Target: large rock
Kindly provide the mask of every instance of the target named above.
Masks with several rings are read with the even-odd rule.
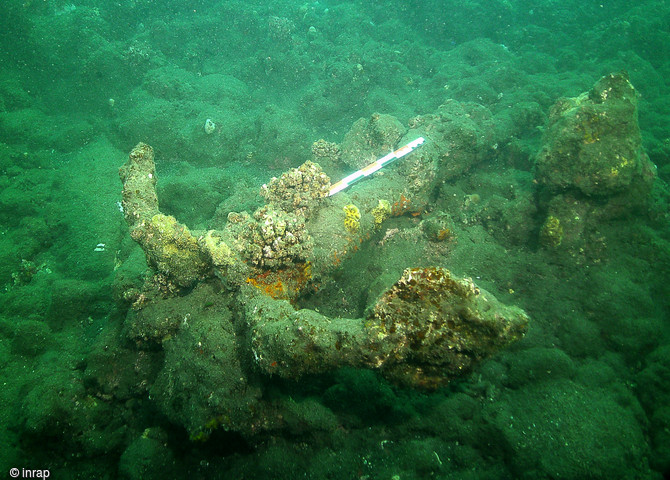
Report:
[[[369,341],[368,362],[381,370],[384,376],[398,383],[409,386],[427,388],[439,387],[468,372],[482,359],[490,356],[505,346],[523,337],[528,328],[528,318],[524,311],[516,307],[503,305],[494,296],[475,285],[471,279],[454,277],[448,270],[437,267],[406,269],[400,279],[379,298],[366,322]]]
[[[295,310],[288,302],[272,300],[265,296],[246,297],[246,319],[252,328],[251,343],[255,362],[264,372],[294,379],[308,373],[319,373],[347,365],[357,367],[377,369],[388,379],[401,385],[418,388],[437,388],[470,371],[482,359],[490,356],[510,343],[523,337],[528,327],[528,317],[521,309],[501,304],[489,293],[476,286],[471,279],[453,277],[448,270],[437,267],[406,269],[401,278],[379,298],[365,319],[330,318],[309,309]]]
[[[650,168],[649,161],[642,150],[637,108],[637,94],[626,75],[621,73],[607,75],[599,80],[592,89],[575,98],[565,98],[558,100],[551,110],[542,145],[536,159],[536,174],[538,182],[553,191],[576,190],[588,196],[607,196],[625,191]]]
[[[543,139],[542,146],[536,157],[536,178],[541,206],[546,212],[546,217],[539,231],[538,244],[550,250],[566,252],[570,255],[584,255],[598,260],[603,254],[604,231],[610,228],[611,220],[624,217],[645,207],[656,175],[656,169],[642,149],[637,115],[637,93],[624,73],[607,75],[599,80],[592,89],[575,98],[565,98],[558,100],[552,109]]]

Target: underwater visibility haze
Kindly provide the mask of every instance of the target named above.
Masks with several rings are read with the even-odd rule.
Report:
[[[120,479],[314,479],[404,480],[425,479],[670,479],[670,5],[666,0],[432,0],[407,2],[394,0],[245,1],[231,0],[2,0],[0,10],[0,474],[13,478]]]

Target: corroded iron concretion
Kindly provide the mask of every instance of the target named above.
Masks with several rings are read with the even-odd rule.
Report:
[[[469,371],[480,360],[490,356],[506,345],[524,336],[528,325],[528,316],[519,308],[502,304],[489,293],[479,288],[468,278],[454,278],[448,270],[437,267],[406,269],[398,282],[380,297],[366,323],[369,339],[370,363],[381,370],[384,376],[398,383],[413,387],[436,388]]]

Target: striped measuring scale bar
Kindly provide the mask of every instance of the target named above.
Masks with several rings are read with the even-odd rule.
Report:
[[[331,196],[347,188],[357,181],[374,173],[395,160],[400,158],[408,154],[423,144],[425,140],[422,136],[379,159],[350,175],[349,175],[331,186],[328,196]]]

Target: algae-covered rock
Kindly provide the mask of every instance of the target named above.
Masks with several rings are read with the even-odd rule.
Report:
[[[192,285],[206,273],[211,268],[211,261],[199,246],[196,237],[192,235],[188,228],[176,221],[175,217],[159,214],[154,215],[150,220],[143,220],[131,232],[132,238],[140,244],[145,252],[148,264],[166,275],[179,286],[187,287]]]
[[[237,259],[231,248],[223,240],[223,236],[221,232],[210,230],[203,236],[198,239],[201,248],[208,253],[214,266],[220,268],[224,268],[234,264]]]
[[[44,322],[28,319],[25,319],[15,324],[13,330],[12,352],[21,355],[32,356],[36,356],[42,353],[52,345],[53,341],[52,334],[48,324]]]
[[[438,387],[469,371],[482,359],[489,356],[510,343],[523,337],[528,327],[528,317],[520,308],[503,305],[490,294],[476,286],[469,278],[454,278],[448,270],[437,267],[407,269],[395,285],[380,297],[366,322],[369,341],[370,364],[381,369],[383,375],[392,380],[405,385],[430,388]]]
[[[363,365],[365,333],[361,319],[340,318],[332,319],[313,310],[305,309],[296,310],[286,300],[272,300],[267,297],[248,295],[250,300],[246,305],[246,316],[252,327],[252,349],[255,363],[266,373],[294,379],[310,374],[326,372],[345,365],[358,366]]]
[[[159,311],[181,318],[179,329],[170,338],[163,341],[164,362],[151,391],[161,411],[173,421],[185,427],[193,440],[203,440],[216,428],[247,432],[254,428],[253,422],[259,412],[257,402],[260,392],[243,367],[250,359],[251,354],[233,320],[230,305],[231,297],[218,291],[213,284],[200,284],[188,295],[171,299],[161,299],[157,303],[165,305]]]
[[[131,151],[128,161],[118,170],[123,184],[122,201],[123,211],[127,222],[131,229],[131,237],[140,244],[145,253],[149,265],[181,287],[190,287],[211,268],[211,261],[207,254],[199,247],[196,239],[185,225],[180,224],[174,217],[160,214],[155,186],[156,181],[153,149],[148,145],[140,143]]]
[[[463,174],[473,166],[495,153],[498,143],[502,141],[497,130],[495,121],[487,108],[473,103],[465,103],[449,100],[440,106],[435,113],[415,117],[409,121],[411,130],[405,138],[418,133],[428,139],[424,146],[401,164],[401,172],[406,176],[419,176],[420,172],[411,164],[417,162],[426,165],[435,162],[436,174],[440,181],[449,180]],[[434,144],[433,150],[429,148],[431,144]]]
[[[575,189],[587,195],[610,195],[627,189],[635,179],[641,175],[644,165],[648,160],[642,150],[637,108],[637,94],[625,73],[607,75],[599,80],[592,89],[575,98],[560,99],[551,110],[541,149],[536,158],[536,175],[539,182],[553,190]]]
[[[438,212],[438,213],[427,218],[421,223],[421,227],[424,234],[431,242],[442,242],[451,241],[455,238],[454,229],[454,223],[450,216],[443,212]]]
[[[412,387],[436,388],[471,370],[477,362],[523,336],[527,329],[528,317],[521,309],[503,305],[490,294],[480,289],[469,279],[454,278],[446,269],[434,268],[407,269],[395,285],[381,296],[366,319],[329,318],[312,310],[295,310],[287,301],[276,301],[264,296],[245,295],[246,317],[252,328],[252,349],[256,364],[267,373],[295,379],[309,373],[319,373],[345,366],[379,369],[384,376],[393,382]]]
[[[406,195],[413,203],[412,211],[429,205],[431,192],[440,184],[462,175],[475,165],[494,156],[498,143],[502,141],[494,120],[489,110],[482,106],[469,103],[462,103],[451,100],[441,105],[435,113],[417,116],[409,120],[410,131],[398,142],[402,145],[421,136],[427,139],[421,147],[398,163],[397,171],[406,186]]]
[[[123,212],[127,221],[131,228],[141,221],[150,219],[159,212],[158,201],[155,188],[157,180],[156,178],[153,147],[140,142],[131,152],[128,161],[118,170],[124,187],[122,201]]]
[[[625,73],[605,75],[588,91],[575,98],[565,98],[558,100],[551,110],[541,147],[536,157],[535,179],[539,187],[538,198],[546,215],[538,233],[538,243],[555,254],[589,258],[597,262],[607,256],[607,237],[616,233],[611,221],[644,210],[650,199],[650,192],[656,176],[656,168],[643,151],[637,115],[637,94]]]
[[[406,132],[405,127],[394,116],[376,113],[369,118],[362,118],[356,121],[349,132],[345,135],[341,147],[342,151],[341,158],[346,164],[355,169],[359,169],[373,162],[395,148],[398,141]]]

